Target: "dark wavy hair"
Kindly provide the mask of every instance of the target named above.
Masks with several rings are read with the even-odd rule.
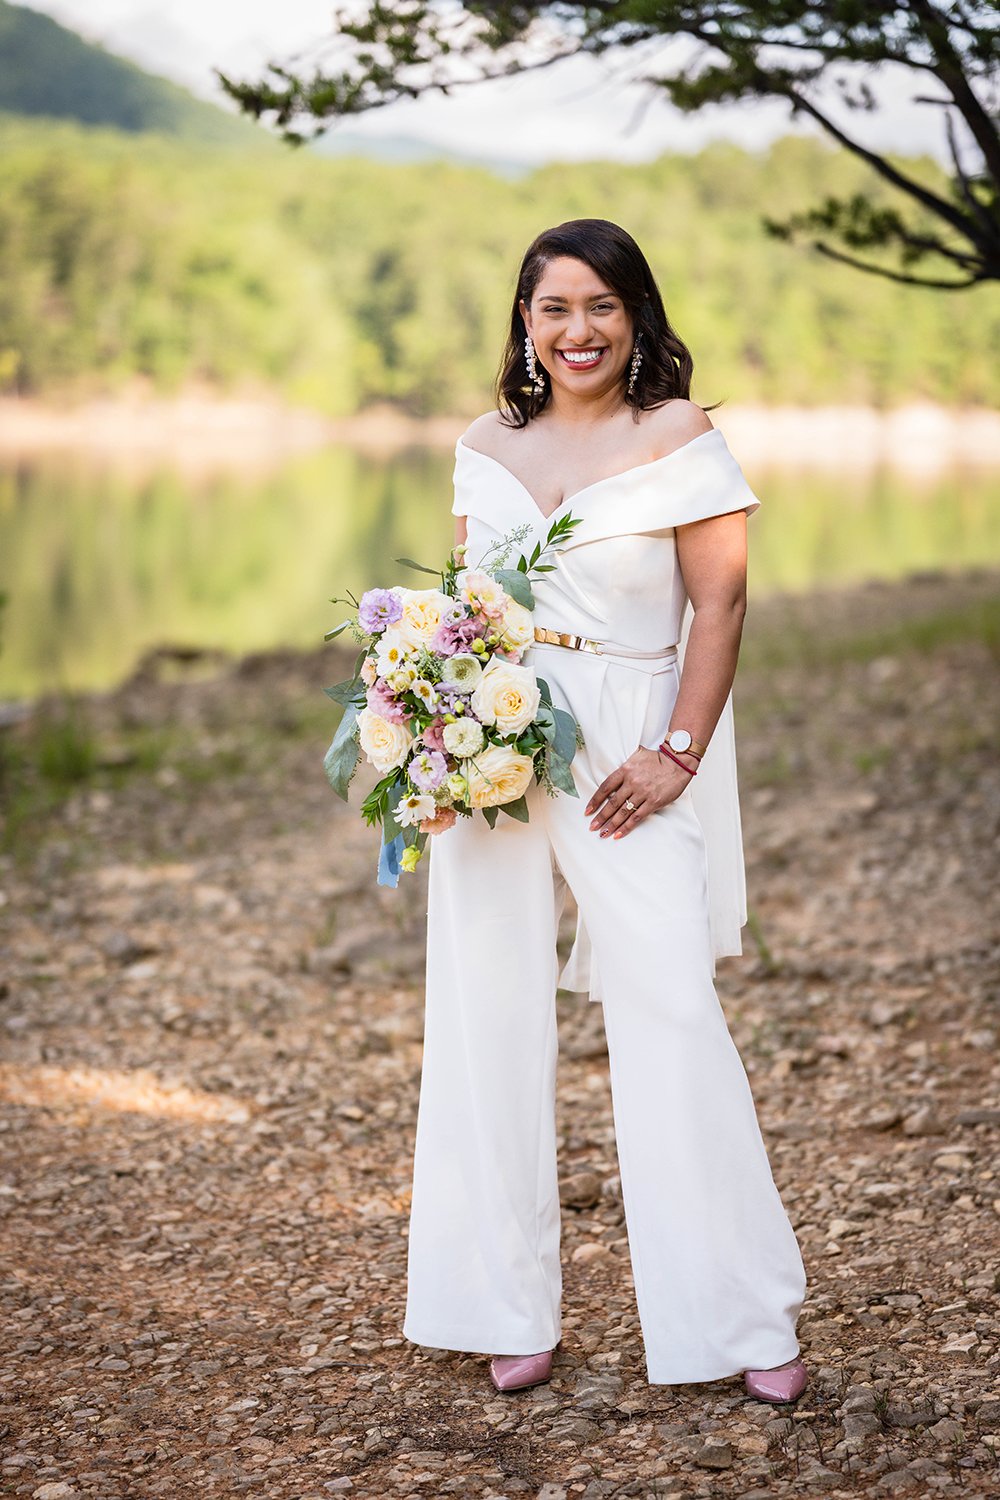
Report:
[[[624,393],[637,423],[640,411],[660,406],[672,399],[689,399],[693,364],[691,353],[670,324],[650,266],[635,240],[621,227],[608,220],[589,218],[569,221],[541,232],[527,248],[518,274],[508,335],[495,385],[496,404],[505,423],[521,429],[547,407],[551,397],[551,383],[543,374],[544,390],[538,394],[529,380],[524,348],[527,331],[519,309],[520,299],[528,306],[547,263],[561,256],[584,261],[622,300],[631,320],[642,357],[633,394]]]

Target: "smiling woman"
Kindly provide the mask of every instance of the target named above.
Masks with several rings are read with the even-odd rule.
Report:
[[[746,907],[731,698],[745,606],[747,519],[761,505],[704,409],[688,400],[692,357],[670,326],[647,261],[632,237],[610,221],[587,219],[562,224],[536,238],[522,261],[494,410],[476,419],[456,445],[455,532],[473,569],[513,536],[540,545],[557,510],[572,526],[534,590],[534,641],[522,658],[583,731],[572,765],[573,790],[529,788],[527,821],[500,820],[493,829],[463,818],[430,843],[424,1055],[416,1135],[404,1337],[433,1347],[494,1353],[489,1373],[496,1388],[510,1391],[548,1379],[561,1333],[560,1215],[555,1133],[556,989],[559,984],[603,1003],[624,1207],[649,1381],[664,1384],[710,1381],[743,1372],[749,1393],[769,1401],[794,1401],[806,1384],[795,1329],[806,1282],[797,1243],[771,1175],[747,1078],[713,986],[715,957],[739,952]],[[569,890],[578,908],[577,942],[561,973],[555,958],[560,910]],[[474,701],[452,711],[475,717]]]
[[[497,385],[498,407],[520,428],[547,409],[552,399],[553,367],[583,375],[601,370],[602,377],[624,382],[624,399],[638,422],[640,412],[670,399],[689,399],[693,362],[691,354],[669,322],[659,289],[644,256],[636,259],[625,239],[609,231],[608,221],[580,219],[538,236],[525,254]]]

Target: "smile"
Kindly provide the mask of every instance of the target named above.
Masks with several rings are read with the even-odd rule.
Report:
[[[559,356],[561,360],[572,368],[589,370],[599,364],[607,351],[607,345],[599,348],[578,351],[565,349],[557,349],[553,351]]]

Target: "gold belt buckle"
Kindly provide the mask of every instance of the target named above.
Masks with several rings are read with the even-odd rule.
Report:
[[[585,650],[595,654],[600,654],[600,642],[567,632],[559,632],[545,627],[535,626],[534,635],[536,641],[564,646],[572,649]]]

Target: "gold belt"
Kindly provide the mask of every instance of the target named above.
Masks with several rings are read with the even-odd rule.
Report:
[[[650,659],[669,656],[677,651],[676,645],[671,645],[652,651],[638,651],[625,648],[617,648],[612,643],[602,642],[567,632],[561,632],[539,626],[534,626],[534,638],[536,642],[556,645],[589,652],[598,655],[616,655]]]

